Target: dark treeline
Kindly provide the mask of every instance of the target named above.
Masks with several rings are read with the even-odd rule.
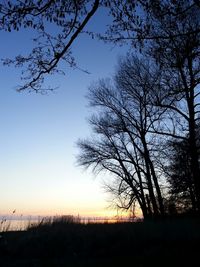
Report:
[[[190,212],[200,215],[200,199],[199,128],[200,64],[199,60],[200,52],[200,34],[198,30],[200,25],[199,9],[195,6],[185,10],[184,5],[188,1],[182,1],[182,7],[185,11],[181,12],[175,16],[173,12],[168,12],[163,16],[164,9],[159,5],[149,14],[150,20],[154,26],[150,30],[154,36],[162,36],[158,38],[153,38],[144,43],[141,53],[137,55],[130,53],[119,61],[117,69],[113,79],[103,79],[90,87],[88,97],[91,105],[96,111],[90,120],[92,130],[95,134],[93,139],[79,141],[80,153],[78,160],[80,164],[86,167],[92,167],[94,171],[106,170],[113,175],[114,179],[107,186],[108,191],[114,195],[117,208],[132,209],[139,206],[142,211],[144,218],[155,217],[162,217],[168,214]],[[181,5],[174,2],[178,9]]]

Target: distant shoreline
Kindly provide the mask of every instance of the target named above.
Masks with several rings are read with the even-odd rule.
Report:
[[[17,231],[26,230],[28,226],[32,225],[33,224],[38,224],[43,221],[53,220],[55,218],[70,217],[79,223],[85,224],[92,223],[107,223],[126,222],[131,222],[139,220],[141,220],[141,218],[135,218],[133,219],[129,217],[119,217],[113,216],[115,217],[101,216],[97,217],[93,216],[73,216],[71,215],[59,216],[13,216],[9,215],[11,216],[0,216],[0,232],[7,231]]]

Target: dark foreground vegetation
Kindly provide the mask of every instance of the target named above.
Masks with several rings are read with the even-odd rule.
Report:
[[[179,218],[174,219],[167,219],[164,221],[152,221],[132,223],[100,224],[81,224],[73,221],[61,220],[44,222],[28,228],[26,231],[5,232],[1,233],[0,256],[0,266],[4,267],[25,266],[35,267],[39,266],[58,267],[62,266],[77,267],[88,267],[93,266],[98,267],[102,266],[106,267],[119,266],[199,266],[199,254],[200,234],[199,219]]]

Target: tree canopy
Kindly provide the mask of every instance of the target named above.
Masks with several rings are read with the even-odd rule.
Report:
[[[59,67],[62,60],[69,66],[74,68],[78,67],[72,53],[73,44],[80,34],[86,33],[90,36],[98,38],[107,42],[121,43],[126,42],[130,43],[131,47],[142,48],[147,43],[152,40],[168,40],[173,38],[189,36],[191,38],[200,32],[199,23],[190,27],[179,27],[175,32],[174,27],[179,19],[189,21],[191,15],[198,17],[200,8],[199,1],[192,0],[179,2],[167,0],[163,1],[119,0],[110,1],[110,0],[43,0],[39,1],[31,0],[22,1],[18,0],[11,0],[7,1],[0,1],[0,31],[18,31],[23,28],[29,28],[37,32],[32,51],[27,55],[18,55],[13,59],[4,59],[3,63],[6,65],[14,65],[17,67],[22,67],[22,78],[24,83],[18,88],[19,91],[26,90],[37,92],[54,88],[44,86],[44,82],[46,75],[64,72]],[[111,24],[105,29],[104,34],[92,33],[87,30],[87,25],[91,18],[96,16],[97,10],[102,9],[107,9],[107,13],[111,18]],[[165,28],[166,21],[170,22],[170,27]]]

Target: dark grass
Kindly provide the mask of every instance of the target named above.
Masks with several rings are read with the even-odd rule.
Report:
[[[2,237],[0,243],[0,266],[5,267],[23,267],[27,266],[34,267],[46,266],[51,267],[57,267],[61,266],[72,267],[91,267],[142,266],[200,266],[200,262],[199,258],[200,252],[200,219],[195,219],[180,218],[171,220],[134,223],[96,224],[82,224],[76,221],[62,220],[41,222],[34,226],[28,228],[27,231],[9,232],[1,233]]]

